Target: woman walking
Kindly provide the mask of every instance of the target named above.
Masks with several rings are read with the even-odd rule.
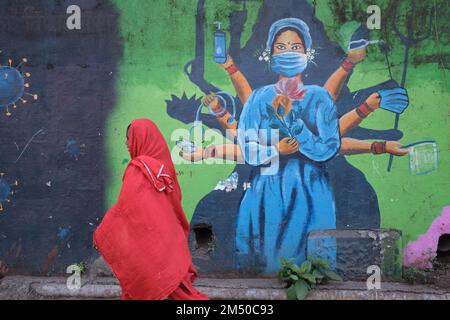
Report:
[[[94,244],[111,268],[119,281],[122,289],[122,300],[161,300],[165,299],[182,300],[204,300],[209,298],[194,288],[192,284],[197,276],[191,257],[187,241],[189,226],[181,205],[181,192],[177,179],[175,170],[168,147],[160,131],[154,123],[146,119],[138,119],[131,123],[127,131],[127,145],[132,159],[123,176],[123,185],[116,204],[108,212],[94,234]]]

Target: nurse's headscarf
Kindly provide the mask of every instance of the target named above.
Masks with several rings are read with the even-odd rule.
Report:
[[[292,101],[297,100],[302,100],[306,90],[303,89],[303,85],[292,77],[302,73],[307,68],[308,60],[307,55],[303,53],[293,52],[284,52],[271,57],[270,66],[274,72],[288,78],[279,80],[275,86],[276,95],[272,103],[272,105],[279,116],[284,116],[292,109]],[[296,18],[286,18],[275,22],[270,28],[267,43],[267,51],[272,52],[273,44],[279,32],[287,28],[297,30],[303,38],[304,46],[306,50],[310,49],[312,45],[312,41],[307,24],[301,20]]]
[[[277,34],[282,30],[286,28],[292,28],[299,31],[302,36],[304,41],[304,45],[306,49],[310,49],[312,45],[312,39],[310,34],[308,25],[300,19],[296,18],[286,18],[277,21],[273,23],[269,31],[267,43],[267,50],[271,52],[272,51],[273,43]]]

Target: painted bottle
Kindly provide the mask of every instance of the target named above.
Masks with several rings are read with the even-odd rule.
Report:
[[[221,29],[221,24],[220,22],[216,22],[214,23],[217,27],[216,31],[214,33],[214,61],[217,63],[221,63],[221,64],[225,63],[227,59],[226,46],[226,34]]]

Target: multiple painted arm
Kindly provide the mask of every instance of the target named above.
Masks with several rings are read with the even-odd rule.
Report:
[[[373,93],[366,101],[363,105],[349,112],[339,119],[340,135],[343,136],[351,130],[360,125],[366,116],[380,107],[393,112],[402,112],[407,106],[407,95],[403,88],[397,89],[383,90],[378,93]],[[366,48],[361,50],[350,52],[344,62],[332,75],[325,84],[324,87],[330,94],[334,101],[338,98],[341,90],[354,65],[362,61],[366,55]],[[191,161],[196,161],[213,157],[217,158],[241,161],[243,157],[238,145],[213,145],[204,149],[200,149],[195,153],[190,154],[182,153],[182,157]],[[240,101],[245,104],[253,91],[244,75],[236,66],[230,56],[225,63],[220,66],[227,71]],[[342,138],[339,154],[344,155],[349,155],[365,153],[374,153],[374,143],[366,141],[348,138]],[[395,141],[388,141],[379,146],[381,153],[388,153],[398,156],[402,156],[408,153],[408,150],[401,149],[402,144]],[[299,146],[296,140],[286,138],[277,143],[277,148],[280,154],[284,155],[293,153],[299,151]],[[232,114],[227,112],[216,119],[224,129],[229,130],[235,135],[238,123],[235,121],[231,124],[227,123]],[[203,102],[210,105],[213,112],[221,112],[221,107],[218,100],[212,93],[206,97]],[[400,106],[394,104],[398,99],[401,103]]]

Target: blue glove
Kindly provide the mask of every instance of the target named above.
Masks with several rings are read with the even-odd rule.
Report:
[[[399,87],[392,89],[384,89],[379,91],[380,99],[381,99],[380,104],[381,108],[392,112],[397,114],[401,114],[407,108],[409,104],[409,100],[406,88]]]
[[[350,42],[348,46],[348,51],[350,51],[362,48],[367,46],[369,43],[368,38],[369,40],[369,29],[363,24],[361,24],[355,31],[352,35]]]

